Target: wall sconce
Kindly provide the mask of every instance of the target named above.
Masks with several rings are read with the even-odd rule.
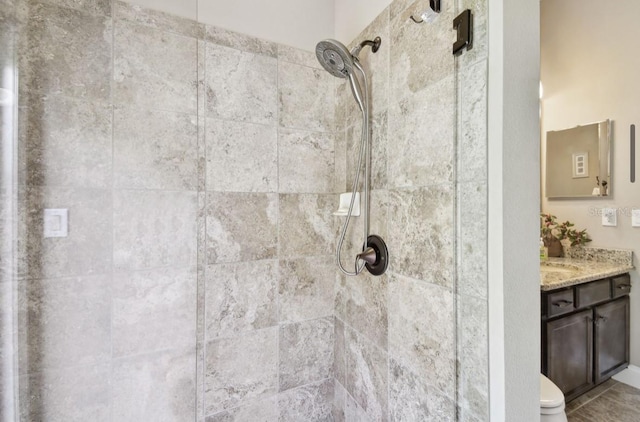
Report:
[[[441,4],[440,0],[429,0],[430,8],[425,10],[420,16],[420,19],[416,19],[413,15],[410,16],[411,20],[416,23],[430,23],[436,20],[441,10]]]

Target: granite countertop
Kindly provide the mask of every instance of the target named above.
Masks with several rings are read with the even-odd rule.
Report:
[[[634,269],[631,251],[589,248],[581,248],[565,258],[550,258],[546,261],[542,261],[540,267],[540,285],[543,292],[571,286],[626,273]]]

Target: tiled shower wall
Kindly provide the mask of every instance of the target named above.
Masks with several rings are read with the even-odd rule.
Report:
[[[435,25],[415,25],[407,18],[425,4],[396,0],[356,40],[381,35],[384,44],[375,56],[363,50],[363,63],[372,73],[374,126],[373,157],[372,231],[387,239],[391,255],[390,271],[383,277],[336,278],[332,254],[340,221],[331,216],[339,192],[349,189],[361,124],[348,87],[321,70],[312,54],[116,2],[43,0],[18,3],[24,25],[20,44],[21,208],[25,217],[20,234],[20,372],[21,410],[24,420],[250,420],[258,415],[267,420],[487,420],[486,177],[486,1],[463,0],[448,5]],[[475,14],[475,47],[456,60],[451,54],[451,19],[466,7]],[[68,238],[42,239],[42,208],[69,208],[70,230]],[[358,245],[358,233],[350,234],[351,243]]]
[[[336,80],[318,67],[315,55],[115,1],[32,0],[15,3],[21,17],[20,64],[20,201],[22,220],[20,227],[19,389],[22,420],[247,421],[256,416],[268,420],[298,421],[329,418],[333,399],[334,273],[332,250],[335,239],[336,172],[334,98]],[[43,238],[43,208],[69,209],[69,235],[62,238]]]
[[[335,419],[350,421],[488,421],[487,273],[486,262],[487,159],[486,98],[487,84],[486,5],[485,0],[444,2],[442,14],[434,24],[414,24],[408,18],[427,7],[426,3],[396,0],[363,31],[351,44],[378,36],[382,38],[381,49],[373,55],[367,47],[361,54],[361,60],[371,77],[373,129],[372,166],[372,211],[371,232],[385,237],[390,253],[389,271],[383,276],[337,277],[335,316]],[[344,134],[348,180],[353,177],[361,130],[359,113],[346,83],[337,86],[337,122],[340,132]],[[475,47],[456,59],[452,54],[452,19],[466,8],[472,9],[475,21]],[[350,234],[351,246],[359,247],[362,238],[358,226]]]

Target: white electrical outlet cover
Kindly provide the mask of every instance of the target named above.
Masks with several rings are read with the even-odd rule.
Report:
[[[606,209],[602,209],[602,225],[604,226],[608,226],[613,227],[617,226],[617,209],[611,208],[604,208]]]
[[[632,227],[640,227],[640,209],[632,209]]]

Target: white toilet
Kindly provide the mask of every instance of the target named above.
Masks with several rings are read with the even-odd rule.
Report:
[[[550,380],[542,374],[540,374],[540,422],[567,422],[567,418],[565,412],[565,407],[564,396],[561,390]]]

